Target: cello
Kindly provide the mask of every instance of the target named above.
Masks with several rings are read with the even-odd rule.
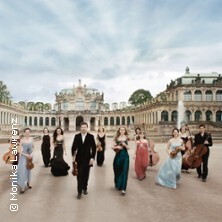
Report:
[[[155,146],[154,142],[152,140],[148,139],[148,136],[145,128],[145,124],[143,122],[143,127],[145,138],[147,139],[148,143],[148,166],[152,166],[151,167],[155,165],[159,162],[160,156],[159,158],[159,153],[154,150],[154,146]]]
[[[207,147],[204,143],[202,144],[197,145],[193,153],[192,153],[186,157],[186,161],[189,166],[191,169],[196,168],[198,168],[201,164],[202,160],[202,156],[207,153]],[[209,133],[205,141],[207,141],[211,136],[211,134]]]
[[[191,151],[193,147],[193,142],[192,138],[190,138],[185,142],[184,146],[185,144],[185,153],[183,154],[182,161],[182,169],[187,170],[191,167],[188,165],[186,158],[187,160],[187,158],[191,153]]]

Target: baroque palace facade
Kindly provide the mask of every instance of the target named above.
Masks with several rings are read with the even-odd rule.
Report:
[[[11,130],[11,118],[16,116],[18,123],[18,128],[21,129],[28,127],[37,131],[42,130],[46,125],[50,130],[54,130],[56,126],[60,126],[66,131],[74,131],[79,130],[81,121],[86,121],[92,131],[97,130],[99,126],[104,126],[107,131],[115,130],[121,125],[126,125],[129,129],[133,129],[137,126],[142,127],[152,133],[156,133],[160,135],[169,135],[172,128],[178,125],[178,118],[183,123],[187,123],[193,128],[202,123],[206,123],[209,129],[222,132],[222,75],[215,72],[211,73],[191,73],[187,66],[184,75],[171,82],[167,85],[166,90],[160,93],[149,102],[138,107],[128,107],[118,110],[109,110],[109,106],[104,101],[104,94],[95,89],[87,88],[85,84],[83,87],[79,79],[79,85],[70,89],[65,89],[60,92],[55,94],[55,104],[53,109],[43,110],[32,110],[22,107],[20,103],[8,104],[5,102],[0,102],[0,133],[6,133]],[[179,113],[182,111],[184,117],[181,119]],[[181,104],[181,111],[177,104]]]

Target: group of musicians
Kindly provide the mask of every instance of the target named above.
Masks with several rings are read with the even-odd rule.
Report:
[[[188,125],[182,126],[180,131],[175,127],[172,132],[172,137],[167,144],[167,151],[169,155],[160,168],[156,181],[157,184],[176,189],[176,181],[179,180],[181,171],[188,172],[189,167],[190,169],[196,168],[198,176],[205,183],[208,175],[208,160],[210,152],[209,146],[213,145],[211,135],[206,132],[205,125],[201,124],[199,127],[199,132],[194,137],[194,143]],[[116,189],[121,190],[122,194],[125,195],[129,165],[129,158],[127,150],[128,148],[128,135],[125,127],[120,127],[115,138],[115,143],[113,148],[116,153],[114,160],[114,172]],[[154,152],[152,141],[146,138],[146,133],[142,132],[140,128],[136,128],[137,137],[135,159],[135,172],[139,180],[143,180],[146,176],[145,172],[149,161],[153,161],[154,159],[147,158],[147,148],[152,148],[151,151]],[[75,137],[72,149],[72,155],[74,159],[75,155],[80,168],[81,162],[78,158],[78,150],[84,150],[79,148],[86,143],[80,142],[81,146],[75,143],[78,133]],[[25,135],[21,142],[21,144],[29,143],[32,147],[33,141],[29,139],[30,137],[30,129],[29,128],[25,129]],[[92,135],[87,132],[88,125],[83,122],[82,129],[85,125],[86,131],[79,133],[81,141],[81,135]],[[89,154],[91,149],[95,150],[95,142],[92,142],[92,148],[89,142]],[[121,161],[123,161],[125,167],[121,167],[126,170],[123,173],[120,169]],[[24,154],[25,158],[32,158],[32,150],[29,154]],[[96,158],[94,154],[93,157],[91,155],[89,167],[87,164],[87,170],[92,164],[92,158]],[[172,169],[171,175],[168,177],[165,172],[169,172],[169,169]],[[31,187],[29,184],[30,177],[26,181],[30,189]],[[80,170],[77,179],[79,181],[81,171]],[[25,184],[23,184],[22,190],[24,193]],[[78,195],[81,196],[80,190],[78,190]],[[173,158],[171,153],[176,153]],[[21,162],[20,162],[17,167],[20,168]],[[86,194],[86,188],[80,188],[84,190]],[[87,173],[87,182],[89,177]],[[173,183],[170,181],[173,177]],[[172,187],[168,184],[173,184]],[[49,163],[47,162],[46,168]],[[126,184],[123,187],[122,184]],[[78,183],[78,188],[80,187]]]

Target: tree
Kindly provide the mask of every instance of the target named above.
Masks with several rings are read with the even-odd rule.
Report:
[[[11,99],[11,97],[10,93],[7,89],[7,86],[2,82],[4,81],[0,81],[0,102],[4,102],[4,103],[9,100]]]
[[[150,90],[139,89],[135,91],[134,91],[132,95],[130,97],[128,102],[132,104],[134,106],[141,105],[149,101],[153,98],[150,92],[148,91]]]

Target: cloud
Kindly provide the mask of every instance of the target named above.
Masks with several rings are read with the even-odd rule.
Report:
[[[116,0],[112,1],[88,0],[79,1],[61,0],[49,1],[44,0],[36,1],[28,1],[22,0],[18,2],[10,1],[0,1],[0,15],[2,31],[0,37],[0,78],[8,87],[15,100],[49,100],[52,104],[55,99],[54,93],[64,88],[68,88],[78,85],[78,79],[82,79],[83,84],[104,91],[105,97],[105,102],[127,101],[130,95],[138,88],[148,89],[154,95],[165,89],[167,83],[172,79],[183,75],[185,67],[189,65],[191,72],[210,72],[214,71],[221,72],[222,68],[221,62],[222,54],[221,28],[222,18],[220,10],[222,2],[218,0],[213,1],[209,0],[202,1],[196,0],[189,3],[185,0],[177,1],[172,0],[164,1],[160,0],[120,1]]]

